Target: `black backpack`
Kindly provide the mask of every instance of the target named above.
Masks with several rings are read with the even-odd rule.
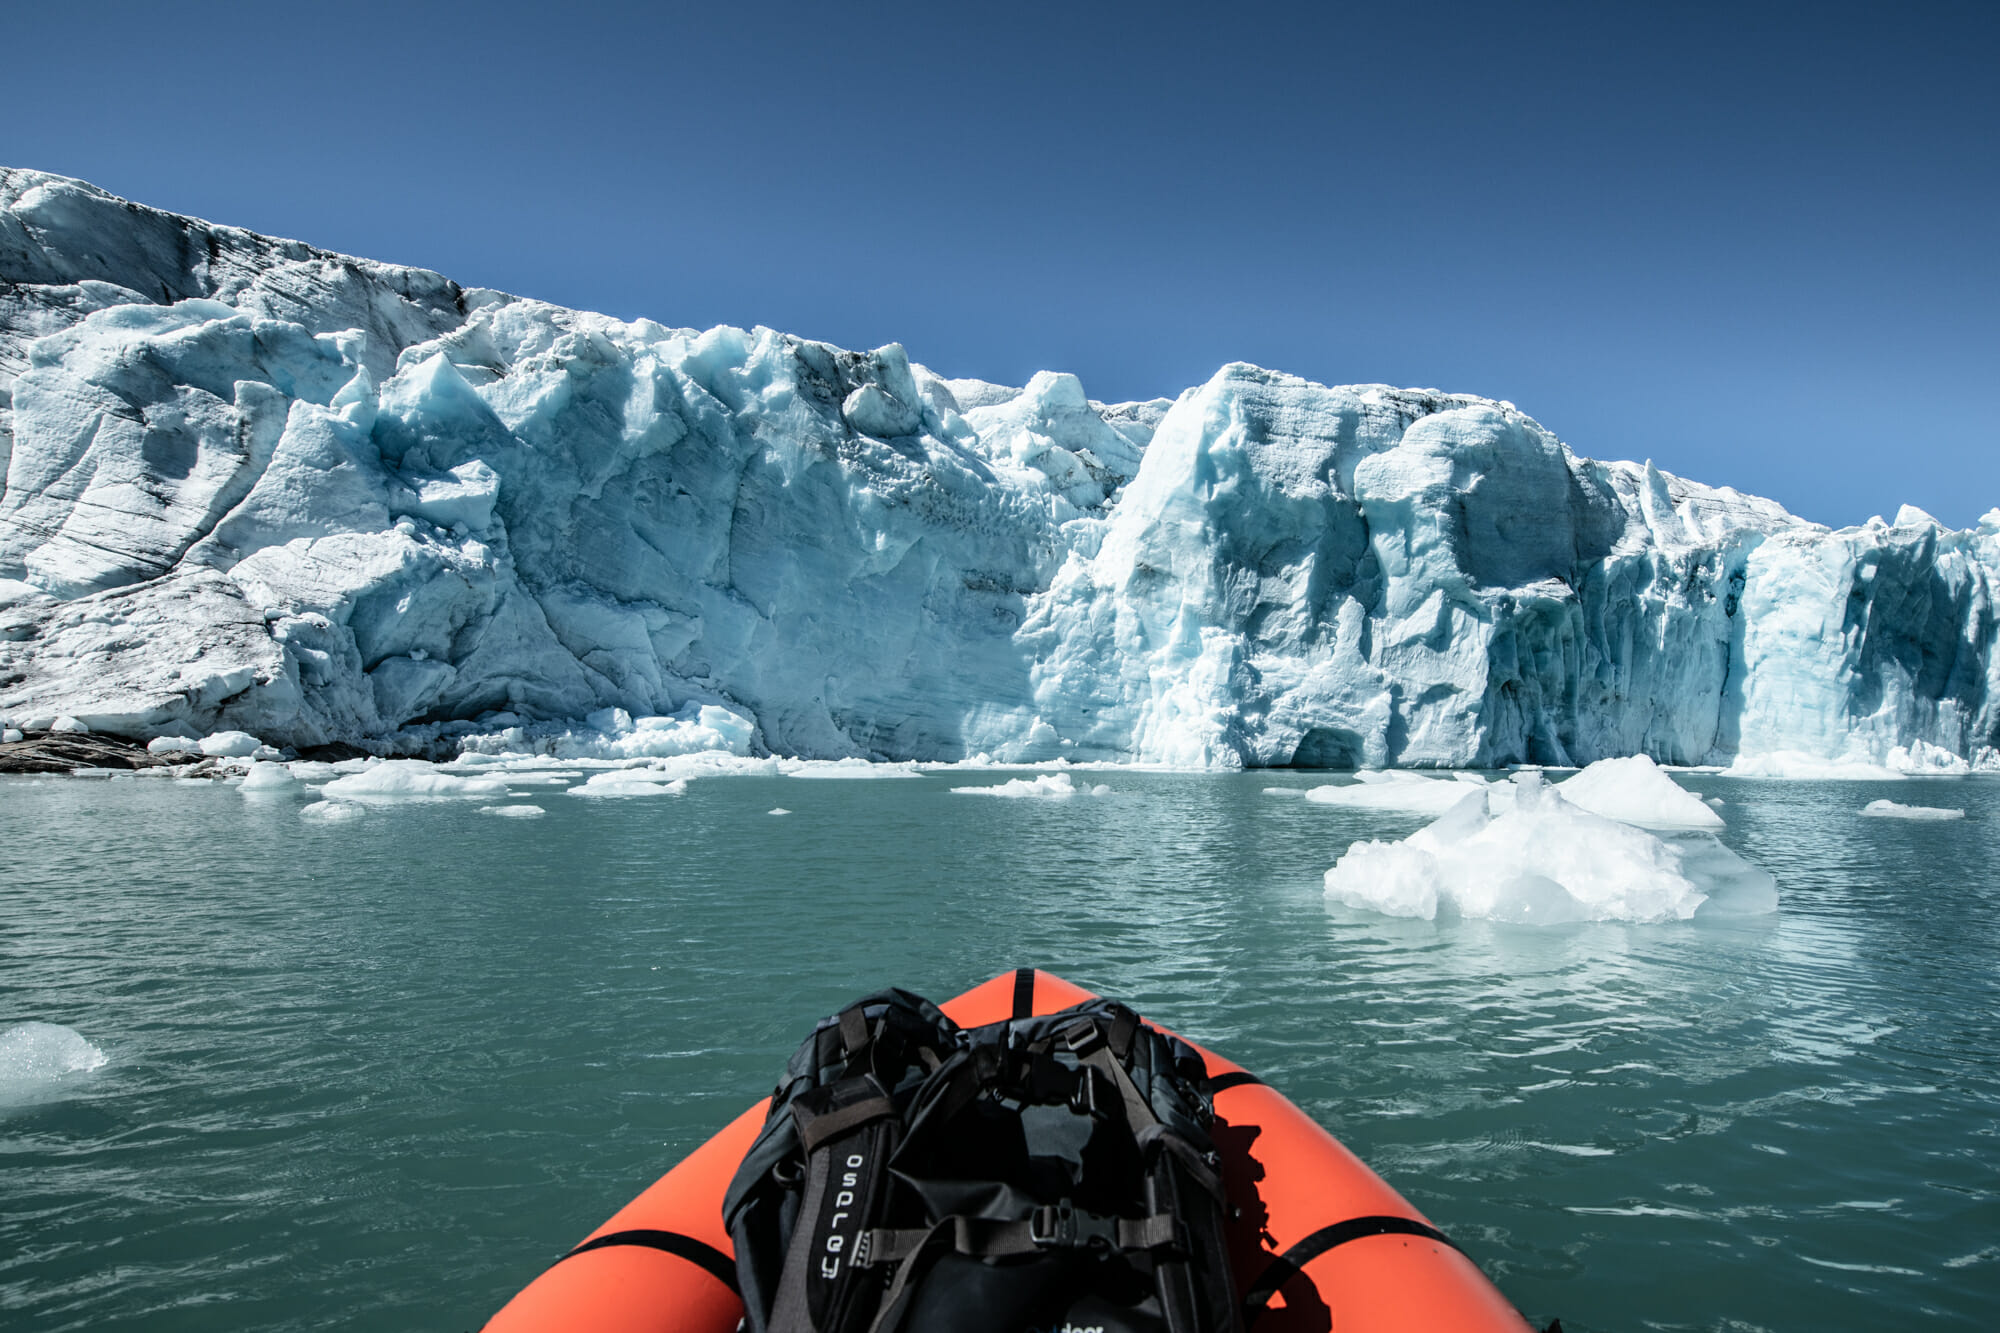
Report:
[[[821,1023],[790,1061],[765,1123],[723,1201],[750,1333],[1236,1333],[1241,1329],[1225,1247],[1220,1163],[1209,1134],[1212,1110],[1204,1064],[1190,1046],[1157,1032],[1116,1002],[1096,1000],[1053,1014],[961,1029],[932,1004],[899,989],[866,997]]]

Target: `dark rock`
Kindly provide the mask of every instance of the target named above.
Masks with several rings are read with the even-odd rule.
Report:
[[[66,774],[77,768],[106,768],[132,770],[189,762],[195,755],[151,755],[141,743],[98,733],[38,732],[12,743],[0,743],[0,774]]]

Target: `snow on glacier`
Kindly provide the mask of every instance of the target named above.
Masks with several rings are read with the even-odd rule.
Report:
[[[837,759],[1361,768],[1574,765],[1625,755],[1766,772],[1957,771],[2000,764],[1999,511],[1956,533],[1918,511],[1832,533],[1760,500],[1630,464],[1585,460],[1510,404],[1425,390],[1327,386],[1237,363],[1171,401],[1099,404],[1072,375],[1044,371],[1019,388],[937,376],[894,345],[859,354],[761,329],[688,330],[573,311],[132,205],[62,177],[0,168],[0,725],[32,732],[63,719],[137,739],[244,733],[274,751],[346,740],[386,755],[515,752],[566,760]]]

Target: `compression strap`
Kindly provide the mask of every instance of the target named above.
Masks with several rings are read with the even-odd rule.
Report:
[[[627,1246],[659,1250],[695,1264],[740,1295],[734,1260],[706,1243],[678,1232],[649,1229],[635,1229],[606,1234],[585,1241],[563,1256],[558,1262],[601,1248]]]
[[[1301,1273],[1306,1266],[1325,1253],[1348,1242],[1378,1235],[1410,1235],[1441,1243],[1457,1250],[1458,1246],[1440,1231],[1414,1219],[1390,1216],[1365,1216],[1349,1219],[1315,1231],[1274,1260],[1243,1299],[1247,1322],[1256,1318],[1285,1283]]]

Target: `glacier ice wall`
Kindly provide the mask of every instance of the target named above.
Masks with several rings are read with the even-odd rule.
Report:
[[[1170,403],[1097,404],[1072,375],[1041,373],[1022,389],[934,376],[893,345],[863,355],[761,329],[686,330],[577,312],[143,208],[63,177],[0,169],[0,717],[32,728],[63,714],[131,736],[241,729],[285,745],[364,740],[385,749],[615,707],[646,717],[720,704],[755,720],[757,746],[800,756],[1137,760],[1196,765],[1566,763],[1639,752],[1681,763],[1787,751],[1881,762],[1897,751],[1976,758],[1999,740],[1994,581],[2000,573],[2000,510],[1972,532],[1949,532],[1919,513],[1832,533],[1762,501],[1630,464],[1583,460],[1509,403],[1379,386],[1328,387],[1238,364]]]

